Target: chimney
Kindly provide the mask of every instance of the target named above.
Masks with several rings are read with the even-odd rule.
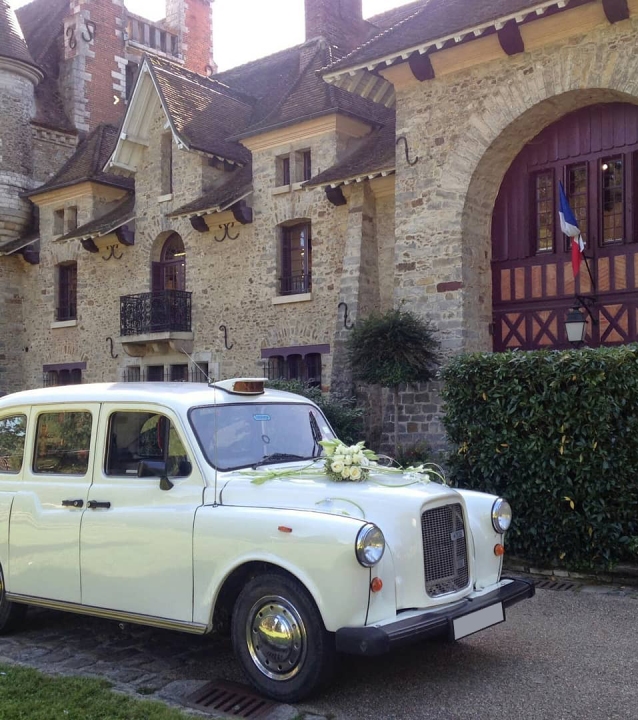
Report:
[[[194,72],[204,75],[210,75],[217,70],[213,58],[213,0],[166,0],[166,23],[168,28],[178,34],[180,51],[184,60],[185,67]]]
[[[369,26],[362,16],[362,0],[305,0],[306,41],[318,37],[323,37],[329,44],[338,48],[342,54],[349,53],[364,42],[368,38]]]

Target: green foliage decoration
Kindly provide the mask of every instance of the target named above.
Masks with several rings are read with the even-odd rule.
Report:
[[[295,393],[308,398],[317,404],[322,410],[339,439],[348,445],[354,444],[361,440],[363,433],[363,409],[357,406],[355,398],[332,395],[324,395],[319,387],[313,387],[299,380],[269,380],[267,384],[274,389]]]
[[[435,378],[440,363],[439,352],[439,343],[435,337],[435,330],[430,322],[409,311],[394,309],[382,314],[373,314],[357,322],[348,339],[348,355],[354,378],[367,384],[388,388],[393,391],[394,405],[394,455],[398,454],[398,402],[399,386],[404,384],[427,383]]]
[[[513,506],[514,521],[507,540],[509,552],[535,563],[577,569],[608,568],[621,561],[637,561],[638,509],[638,347],[630,346],[572,351],[514,352],[458,356],[443,370],[445,411],[444,421],[453,449],[448,460],[454,484],[505,496]]]

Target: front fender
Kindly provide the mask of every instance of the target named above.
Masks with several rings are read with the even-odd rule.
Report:
[[[308,511],[225,506],[205,506],[198,509],[195,519],[193,545],[194,567],[194,622],[211,625],[214,605],[224,581],[235,569],[249,562],[264,562],[283,568],[298,579],[311,594],[322,616],[326,629],[332,632],[343,626],[360,626],[365,624],[369,595],[370,571],[359,564],[355,555],[355,542],[358,531],[366,523],[359,519]],[[280,527],[290,528],[292,532],[280,531]]]
[[[502,568],[502,557],[495,556],[494,551],[495,544],[504,543],[504,536],[496,532],[492,524],[491,515],[492,507],[497,496],[470,490],[456,490],[463,496],[467,509],[467,513],[473,538],[474,556],[475,588],[479,590],[493,585],[499,581]]]

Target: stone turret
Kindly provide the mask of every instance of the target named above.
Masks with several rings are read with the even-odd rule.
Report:
[[[33,149],[30,122],[35,112],[35,87],[43,77],[42,72],[31,57],[14,12],[6,0],[0,0],[0,125],[2,132],[0,143],[0,243],[18,238],[30,222],[30,208],[28,202],[20,198],[21,193],[31,188],[31,177],[33,162]]]

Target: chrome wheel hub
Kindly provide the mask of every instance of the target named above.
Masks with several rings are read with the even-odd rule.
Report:
[[[246,625],[246,636],[247,646],[254,663],[263,674],[273,680],[283,681],[294,677],[300,670],[306,657],[307,649],[306,629],[298,610],[287,600],[278,596],[268,596],[261,599],[253,605],[248,615]]]

